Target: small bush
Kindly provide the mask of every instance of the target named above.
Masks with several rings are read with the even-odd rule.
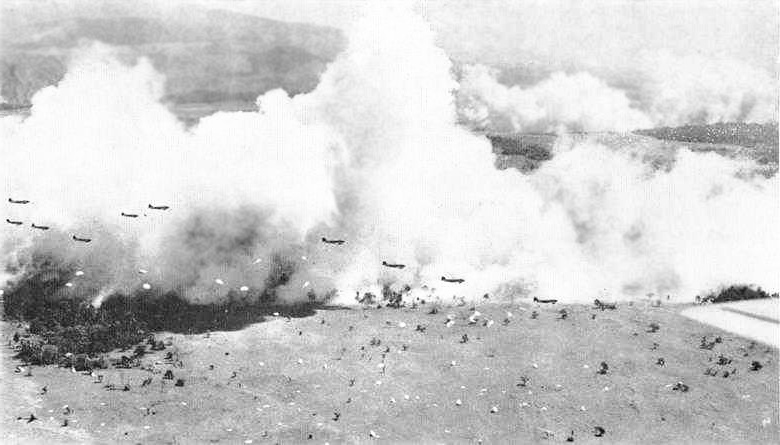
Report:
[[[145,355],[147,351],[146,350],[145,346],[141,345],[137,345],[133,353],[134,356],[137,357],[141,357]]]
[[[18,356],[23,360],[30,363],[38,364],[41,356],[41,351],[44,344],[43,339],[39,336],[32,335],[32,336],[25,337],[20,339],[18,351]]]

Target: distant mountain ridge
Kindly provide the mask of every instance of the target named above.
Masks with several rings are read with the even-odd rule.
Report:
[[[622,150],[622,147],[642,148],[636,153],[658,166],[668,166],[673,160],[678,149],[684,147],[692,151],[701,153],[710,152],[734,159],[748,159],[754,161],[767,176],[775,175],[778,170],[778,123],[772,122],[763,124],[734,122],[703,125],[690,125],[639,130],[626,133],[613,132],[579,133],[569,133],[564,136],[577,140],[589,140]],[[554,134],[485,134],[491,142],[496,158],[497,168],[515,168],[525,171],[531,171],[539,167],[543,162],[552,158],[552,152],[559,136]]]
[[[236,101],[250,102],[267,90],[280,87],[292,93],[308,91],[314,87],[326,65],[345,47],[346,41],[338,29],[305,24],[283,22],[225,11],[196,8],[182,8],[166,14],[133,15],[120,9],[104,16],[84,10],[71,11],[55,17],[13,9],[3,9],[0,54],[0,90],[7,108],[28,106],[32,95],[41,88],[56,83],[65,73],[71,50],[86,41],[95,40],[117,47],[120,54],[129,58],[145,56],[167,77],[166,99],[176,103]]]

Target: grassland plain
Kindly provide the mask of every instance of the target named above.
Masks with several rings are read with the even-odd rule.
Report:
[[[190,335],[158,333],[169,345],[164,351],[148,352],[139,368],[96,370],[94,376],[52,366],[34,368],[30,377],[15,372],[11,350],[4,347],[2,368],[3,396],[2,427],[7,443],[471,443],[525,443],[573,440],[579,443],[778,443],[778,351],[679,316],[684,306],[651,307],[639,302],[604,311],[581,305],[486,304],[477,306],[443,307],[431,315],[431,305],[398,309],[329,308],[304,317],[289,318],[283,313],[239,330]],[[4,346],[16,330],[6,321],[2,328]],[[475,324],[468,323],[475,310],[481,313]],[[606,430],[600,438],[593,435],[596,426]],[[26,422],[31,413],[39,420]],[[173,379],[163,378],[170,369]]]

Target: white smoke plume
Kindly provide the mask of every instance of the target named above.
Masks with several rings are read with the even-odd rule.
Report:
[[[633,108],[625,92],[612,88],[601,80],[587,73],[567,74],[560,72],[554,73],[548,78],[528,88],[522,88],[518,86],[506,87],[497,81],[495,71],[481,65],[464,66],[459,94],[459,109],[462,119],[481,129],[505,132],[561,133],[565,132],[622,131],[650,127],[650,119],[642,112]]]
[[[637,86],[639,93],[640,108],[648,113],[654,126],[677,126],[685,124],[708,124],[720,122],[748,122],[763,123],[778,120],[778,81],[766,71],[735,60],[710,58],[694,55],[676,57],[666,51],[654,54],[644,53],[639,58],[643,73]]]
[[[638,298],[650,293],[671,294],[680,302],[718,286],[738,282],[778,289],[778,179],[752,174],[754,165],[680,149],[673,167],[668,172],[595,142],[559,142],[554,158],[532,174],[496,170],[489,140],[459,125],[452,65],[423,19],[401,7],[372,7],[350,33],[348,49],[329,66],[315,91],[291,98],[281,90],[261,95],[256,112],[218,112],[188,130],[160,103],[164,82],[147,61],[125,66],[103,46],[84,47],[61,82],[36,94],[30,116],[2,118],[2,196],[33,201],[26,205],[4,203],[8,219],[25,221],[23,226],[7,226],[3,232],[3,260],[17,276],[39,255],[64,265],[63,274],[82,267],[93,283],[83,291],[96,300],[110,291],[135,292],[149,284],[152,292],[178,291],[192,302],[204,303],[233,298],[261,298],[270,289],[284,301],[331,297],[349,304],[357,294],[410,287],[409,294],[477,299],[487,292],[507,299],[536,296],[583,302],[608,291],[614,298]],[[516,96],[555,94],[555,99],[537,102],[529,115],[540,129],[572,125],[582,130],[625,125],[629,101],[594,78],[576,75],[555,78],[570,86],[560,91],[550,84]],[[592,98],[591,87],[606,94],[603,102],[620,120],[567,107],[565,94]],[[72,234],[94,237],[94,245],[72,242]],[[47,233],[30,229],[30,222],[53,226]],[[344,245],[322,244],[321,237],[346,240]],[[169,205],[168,211],[148,209],[149,203]],[[462,284],[442,282],[442,277],[465,279]],[[382,262],[405,264],[403,269],[383,267]],[[122,218],[121,212],[139,214],[138,218]]]
[[[5,202],[7,218],[25,223],[4,229],[6,249],[13,254],[30,242],[39,251],[53,235],[32,230],[31,223],[48,226],[70,242],[43,250],[86,249],[70,241],[72,235],[96,239],[90,250],[101,249],[94,227],[97,222],[126,243],[139,246],[116,254],[151,274],[113,283],[111,289],[129,291],[150,279],[155,288],[190,290],[196,302],[213,291],[213,280],[199,276],[203,273],[232,270],[242,256],[248,261],[268,253],[264,248],[277,242],[280,232],[297,243],[316,222],[327,221],[336,210],[330,179],[332,164],[327,131],[314,125],[303,126],[295,117],[285,92],[269,92],[258,101],[258,113],[216,114],[202,120],[195,130],[187,131],[161,102],[164,81],[144,58],[132,67],[120,63],[108,47],[95,45],[80,49],[64,79],[56,86],[46,88],[35,95],[30,116],[23,120],[15,116],[3,119],[3,196],[33,201],[25,206]],[[269,264],[254,267],[241,285],[263,283]],[[148,204],[171,206],[169,212],[149,209]],[[114,282],[120,277],[114,273],[102,281]],[[122,211],[139,218],[121,217]],[[208,290],[198,283],[211,282]]]
[[[558,72],[531,86],[506,86],[499,82],[497,71],[482,65],[466,65],[462,70],[458,99],[460,120],[475,128],[497,132],[563,133],[570,132],[625,131],[662,126],[678,126],[688,124],[709,124],[721,122],[777,122],[777,82],[765,71],[728,59],[713,59],[697,56],[676,57],[666,52],[653,53],[645,52],[636,58],[637,66],[628,73],[607,76],[624,85],[624,89],[612,86],[597,76],[587,72],[568,73]]]

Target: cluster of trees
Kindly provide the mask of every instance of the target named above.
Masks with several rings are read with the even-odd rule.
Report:
[[[127,350],[149,340],[155,332],[173,332],[193,334],[216,330],[235,330],[262,320],[263,316],[276,311],[295,316],[310,315],[317,303],[309,302],[294,306],[277,306],[271,293],[256,301],[235,300],[205,305],[192,304],[173,292],[162,295],[137,294],[133,295],[114,294],[108,297],[99,308],[82,299],[62,297],[58,290],[65,283],[57,277],[49,278],[35,274],[22,279],[5,294],[3,310],[7,319],[25,322],[26,330],[18,340],[17,348],[21,359],[31,363],[39,362],[44,345],[55,345],[60,355],[67,353],[93,356],[115,350]]]
[[[700,299],[702,303],[718,303],[765,298],[777,298],[779,297],[778,293],[769,294],[760,287],[753,289],[752,287],[744,285],[733,285],[716,292],[712,293]]]

